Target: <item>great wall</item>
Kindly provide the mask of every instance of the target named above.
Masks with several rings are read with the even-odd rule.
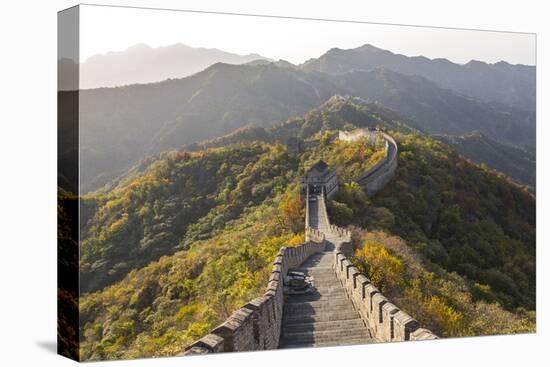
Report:
[[[182,355],[191,355],[224,352],[261,350],[315,346],[323,346],[416,340],[430,340],[438,337],[430,331],[420,327],[419,323],[388,300],[365,275],[356,268],[349,259],[353,252],[351,233],[346,229],[330,224],[326,206],[327,195],[325,185],[319,185],[317,180],[314,185],[303,180],[306,206],[305,231],[305,242],[297,247],[282,247],[275,258],[265,294],[251,301],[233,313],[227,320],[187,348]],[[397,167],[398,148],[395,140],[385,133],[377,132],[384,140],[386,156],[368,171],[355,179],[370,195],[381,189],[393,176]],[[282,292],[284,279],[289,271],[297,271],[313,278],[315,291],[305,294],[294,294],[286,295]],[[340,134],[340,139],[350,141],[357,139],[362,135]],[[318,167],[327,171],[321,173],[332,180],[334,176],[325,164]],[[331,191],[337,190],[337,185],[331,184]]]

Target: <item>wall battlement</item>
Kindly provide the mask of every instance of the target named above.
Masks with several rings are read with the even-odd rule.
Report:
[[[365,323],[373,332],[376,339],[381,342],[405,341],[410,340],[428,340],[437,339],[437,336],[427,329],[420,328],[419,322],[393,304],[379,291],[365,275],[360,272],[342,252],[338,251],[334,255],[334,262],[333,266],[337,277]]]
[[[279,344],[283,307],[283,280],[289,268],[297,267],[312,255],[325,249],[324,235],[316,230],[309,228],[306,232],[306,237],[309,231],[310,240],[297,247],[282,247],[274,261],[266,292],[261,296],[252,300],[236,311],[224,322],[214,329],[208,334],[188,347],[188,349],[181,354],[186,355],[202,354],[222,352],[276,349]]]

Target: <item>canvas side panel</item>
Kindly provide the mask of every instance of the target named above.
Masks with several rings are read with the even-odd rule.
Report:
[[[74,360],[79,360],[79,272],[78,268],[79,248],[79,117],[79,7],[74,7],[58,12],[58,88],[57,92],[58,110],[58,188],[58,243],[57,247],[58,307],[57,337],[58,341],[58,353]]]

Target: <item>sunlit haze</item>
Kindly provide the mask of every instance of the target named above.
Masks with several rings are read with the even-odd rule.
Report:
[[[256,53],[272,59],[282,59],[298,64],[312,57],[318,57],[331,48],[354,48],[368,43],[378,47],[409,56],[421,55],[430,58],[445,58],[457,63],[465,63],[473,59],[493,63],[503,60],[513,64],[535,65],[535,38],[533,34],[417,27],[289,19],[267,17],[196,13],[176,11],[123,8],[85,5],[81,7],[81,40],[80,49],[81,61],[85,61],[88,57],[112,51],[121,51],[136,44],[144,44],[154,47],[166,46],[181,43],[194,47],[215,48],[238,54]]]

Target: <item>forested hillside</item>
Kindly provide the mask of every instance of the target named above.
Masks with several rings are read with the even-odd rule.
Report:
[[[125,273],[123,280],[82,297],[81,312],[84,358],[104,359],[176,354],[186,345],[204,334],[245,302],[264,291],[272,260],[280,247],[301,244],[304,239],[304,204],[299,196],[298,178],[320,156],[345,156],[347,163],[338,167],[343,177],[351,177],[355,170],[366,170],[382,157],[382,148],[368,146],[364,140],[351,145],[326,139],[319,148],[299,155],[287,153],[281,145],[246,143],[211,149],[182,158],[183,153],[171,154],[154,164],[146,174],[129,179],[114,191],[110,199],[101,202],[90,223],[103,222],[95,228],[115,228],[114,233],[92,230],[86,243],[98,243],[95,248],[109,250],[89,253],[91,246],[83,247],[85,259],[96,258],[105,264],[100,272],[86,274],[86,280],[93,276],[104,280],[104,284],[88,282],[90,290],[112,283]],[[180,227],[163,212],[136,211],[130,201],[136,205],[142,197],[139,193],[146,187],[139,184],[144,178],[161,183],[155,195],[165,190],[173,193],[168,197],[157,196],[153,202],[160,208],[183,198],[202,182],[197,179],[209,175],[207,162],[221,155],[229,160],[216,165],[230,177],[235,177],[234,184],[224,182],[212,188],[217,206],[189,226],[186,233],[177,233]],[[143,223],[145,234],[159,226],[163,233],[155,235],[163,240],[151,243],[155,251],[123,239],[137,238],[142,232],[139,223]],[[247,152],[255,153],[244,169],[238,163],[232,164],[230,158]],[[190,175],[188,183],[169,188],[168,183],[183,173]],[[182,171],[190,161],[197,165],[194,171]],[[111,278],[101,278],[102,273],[113,274]],[[160,258],[146,266],[141,266],[156,257]],[[82,263],[86,271],[90,260]],[[126,204],[108,204],[112,200]],[[130,217],[136,217],[134,224],[130,224]],[[121,267],[117,261],[124,261],[125,267]],[[125,254],[123,260],[115,254]]]
[[[273,258],[281,246],[293,246],[303,242],[303,235],[292,230],[293,224],[299,226],[294,230],[301,231],[303,212],[295,187],[289,187],[285,193],[271,197],[261,204],[247,208],[241,217],[228,223],[223,231],[209,239],[195,241],[187,250],[180,251],[171,256],[165,256],[141,269],[132,271],[121,281],[105,289],[82,298],[81,309],[81,318],[83,342],[81,350],[85,359],[111,359],[174,355],[182,352],[185,346],[204,335],[213,327],[220,323],[244,303],[264,292]]]
[[[194,153],[182,152],[169,153],[151,165],[145,172],[129,178],[120,187],[105,195],[90,195],[84,203],[89,220],[84,219],[85,227],[81,249],[81,290],[87,292],[99,289],[120,279],[132,269],[143,266],[163,255],[171,254],[178,250],[187,249],[194,241],[210,237],[222,230],[228,221],[238,218],[246,207],[260,203],[269,195],[293,181],[299,163],[279,146],[269,146],[258,144],[232,146]]]
[[[416,75],[408,76],[397,73],[388,69],[380,68],[368,72],[353,70],[335,78],[339,84],[349,90],[351,94],[377,101],[414,121],[414,126],[430,134],[463,134],[477,130],[499,141],[517,145],[525,145],[530,146],[535,144],[535,116],[533,112],[524,111],[498,104],[484,102],[441,87],[428,79]]]
[[[441,140],[449,145],[459,153],[465,156],[480,164],[484,164],[491,168],[506,174],[517,182],[525,185],[534,191],[536,184],[536,154],[534,150],[504,145],[478,132],[461,135],[436,135],[435,138]]]
[[[427,137],[409,126],[397,115],[376,104],[367,104],[357,99],[336,97],[304,115],[272,128],[259,130],[245,129],[223,139],[195,145],[193,151],[176,151],[151,158],[135,169],[110,191],[87,195],[84,213],[85,233],[81,254],[82,287],[81,320],[82,353],[85,359],[106,359],[170,355],[180,353],[185,346],[206,333],[244,303],[264,291],[271,261],[281,245],[294,246],[303,241],[304,205],[299,196],[298,179],[317,160],[322,157],[338,172],[341,188],[329,207],[331,220],[342,226],[356,226],[354,238],[358,248],[354,260],[388,296],[414,317],[443,336],[491,334],[534,330],[535,284],[535,201],[533,195],[504,176],[485,169],[463,158],[444,143]],[[338,129],[377,126],[396,138],[400,152],[396,177],[380,192],[370,198],[350,180],[376,163],[383,155],[382,146],[369,146],[365,140],[348,143],[332,139]],[[320,146],[297,154],[288,152],[278,141],[289,135],[320,139]]]
[[[321,151],[310,157],[308,152],[301,157],[309,161],[301,164],[297,157],[287,152],[281,145],[276,143],[281,137],[300,129],[300,136],[320,136],[325,133],[327,144],[336,129],[354,126],[353,121],[359,126],[399,127],[400,123],[370,110],[378,107],[353,103],[351,99],[333,98],[322,106],[309,112],[305,117],[279,126],[259,135],[272,143],[266,144],[249,140],[249,133],[238,139],[229,139],[232,144],[193,152],[181,151],[163,154],[134,170],[111,191],[85,196],[83,202],[83,227],[81,253],[81,290],[85,292],[95,291],[120,279],[131,270],[145,265],[161,256],[185,249],[196,240],[208,238],[223,229],[227,222],[240,216],[245,208],[262,202],[279,187],[283,187],[297,180],[306,163],[311,163],[321,157],[332,163],[334,154]],[[359,151],[351,149],[345,157],[349,164],[355,164],[344,176],[350,179],[358,172],[366,171],[372,150],[364,144],[356,146]],[[333,144],[329,148],[338,151],[340,144]]]
[[[413,249],[447,271],[456,272],[472,281],[471,285],[482,299],[496,301],[510,309],[521,307],[531,310],[535,308],[535,198],[533,194],[508,180],[505,176],[475,165],[461,158],[459,154],[443,143],[420,135],[394,133],[400,149],[398,168],[394,179],[381,191],[371,198],[366,198],[358,187],[353,185],[343,187],[329,206],[332,217],[340,225],[354,224],[363,228],[384,230],[405,239]]]
[[[413,316],[423,326],[443,337],[490,335],[533,332],[535,328],[535,312],[520,308],[510,311],[503,308],[490,294],[492,290],[489,286],[478,283],[435,264],[411,247],[411,243],[398,236],[392,235],[385,231],[369,231],[356,229],[354,233],[358,247],[352,260],[354,264],[374,282],[384,295],[406,312]]]

